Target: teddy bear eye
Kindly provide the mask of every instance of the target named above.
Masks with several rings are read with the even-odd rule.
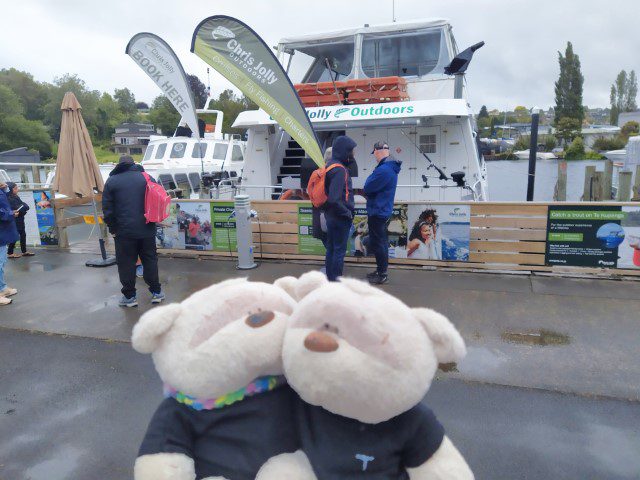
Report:
[[[331,332],[337,335],[339,334],[339,330],[338,328],[333,326],[328,323],[325,323],[322,328],[323,330]]]

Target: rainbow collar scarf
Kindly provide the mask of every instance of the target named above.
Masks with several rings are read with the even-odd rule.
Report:
[[[256,379],[244,387],[238,390],[213,399],[202,399],[185,394],[164,383],[164,396],[173,398],[178,402],[183,404],[198,411],[219,409],[241,401],[245,398],[273,390],[278,387],[286,383],[284,376],[264,376]]]

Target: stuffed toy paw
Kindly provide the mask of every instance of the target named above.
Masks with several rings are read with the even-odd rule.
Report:
[[[133,329],[132,345],[139,353],[150,353],[164,385],[165,398],[154,414],[142,443],[134,469],[135,480],[185,480],[204,479],[253,480],[261,466],[271,457],[297,450],[298,444],[291,412],[295,396],[284,380],[281,357],[282,343],[286,325],[296,303],[284,289],[274,285],[240,279],[226,281],[197,292],[181,303],[157,307],[144,314]]]
[[[283,345],[283,361],[286,379],[302,400],[295,405],[302,451],[310,462],[299,478],[336,480],[356,478],[430,480],[472,480],[473,475],[464,459],[448,438],[433,412],[422,402],[439,364],[459,361],[466,353],[464,341],[450,321],[441,314],[426,308],[410,308],[398,299],[361,281],[344,279],[337,283],[329,283],[303,276],[296,282],[290,278],[283,279],[284,287],[299,301],[290,318]],[[270,460],[268,467],[285,478],[292,478],[289,473],[303,468],[305,463],[288,454]]]

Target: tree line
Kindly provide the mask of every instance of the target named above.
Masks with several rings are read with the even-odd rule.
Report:
[[[586,158],[590,155],[585,149],[581,131],[586,122],[586,110],[583,100],[584,77],[582,73],[579,55],[575,53],[571,42],[567,42],[565,52],[558,52],[559,76],[554,86],[555,100],[552,123],[555,128],[554,137],[546,136],[543,140],[546,147],[554,147],[554,143],[564,146],[566,158]],[[638,110],[636,98],[638,91],[637,77],[634,70],[628,73],[622,69],[611,86],[610,99],[611,106],[609,122],[617,126],[619,113]],[[623,126],[619,135],[613,139],[598,139],[594,145],[595,150],[612,150],[624,148],[630,135],[638,135],[639,126],[637,122],[630,122]],[[503,118],[495,115],[490,116],[486,106],[482,106],[478,115],[478,126],[482,129],[489,130],[491,136],[497,136],[497,125]],[[529,111],[524,107],[518,106],[509,116],[505,115],[507,123],[528,123],[532,120]],[[523,142],[518,146],[524,146]]]
[[[116,126],[125,122],[135,122],[150,123],[165,135],[172,135],[180,119],[180,115],[164,95],[157,95],[150,107],[143,102],[137,102],[133,93],[127,88],[117,88],[111,93],[90,89],[83,80],[76,75],[68,74],[55,78],[53,83],[35,81],[30,73],[11,68],[0,70],[0,151],[21,147],[39,151],[44,159],[55,156],[57,143],[60,135],[61,117],[60,107],[65,93],[73,91],[82,107],[82,115],[95,146],[109,147]],[[239,113],[244,110],[258,108],[255,104],[243,96],[238,96],[231,90],[225,90],[210,104],[212,109],[224,111],[223,132],[232,132],[231,125]],[[208,98],[207,87],[194,75],[187,75],[197,108],[203,108]]]

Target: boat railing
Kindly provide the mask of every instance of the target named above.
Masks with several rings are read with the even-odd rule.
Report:
[[[11,162],[0,162],[0,169],[6,173],[9,179],[24,188],[30,188],[46,186],[49,173],[55,169],[56,163],[33,163]]]

